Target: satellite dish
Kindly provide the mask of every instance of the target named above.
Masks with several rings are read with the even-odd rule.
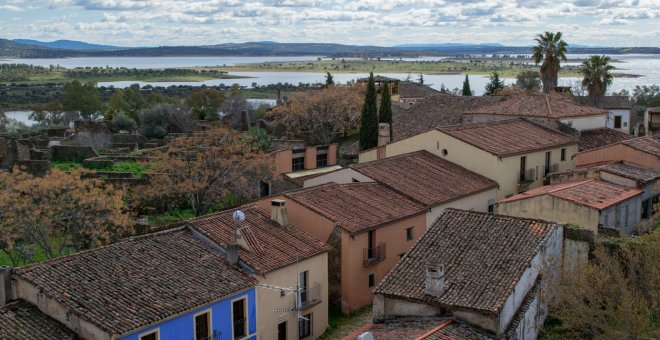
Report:
[[[232,217],[235,222],[240,222],[245,220],[245,214],[241,211],[239,210],[237,210],[233,213]]]

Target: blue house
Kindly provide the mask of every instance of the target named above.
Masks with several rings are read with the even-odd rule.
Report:
[[[166,231],[133,238],[104,247],[16,269],[0,268],[0,287],[11,286],[0,298],[0,305],[13,300],[26,301],[82,338],[89,339],[165,340],[176,339],[205,340],[256,339],[256,317],[255,280],[239,269],[228,264],[225,256],[198,239],[185,226]]]

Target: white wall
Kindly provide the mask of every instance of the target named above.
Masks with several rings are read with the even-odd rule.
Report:
[[[622,116],[622,123],[621,128],[616,130],[618,130],[629,134],[630,128],[630,109],[608,109],[607,127],[614,129],[614,116]]]
[[[314,177],[304,181],[302,186],[305,188],[323,184],[332,182],[340,184],[344,184],[353,182],[356,180],[360,182],[374,182],[374,180],[361,173],[350,168],[346,168],[339,170],[335,171],[319,176]]]
[[[588,130],[605,127],[607,126],[607,115],[602,115],[583,117],[576,117],[560,119],[561,122],[569,125],[573,128],[580,131],[584,130]]]
[[[489,202],[496,202],[497,190],[498,189],[494,188],[473,195],[464,197],[444,204],[433,207],[431,209],[427,214],[427,229],[430,228],[440,215],[448,208],[454,208],[458,209],[482,212],[487,212],[488,208]]]

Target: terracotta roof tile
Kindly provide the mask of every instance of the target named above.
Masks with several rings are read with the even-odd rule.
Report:
[[[516,286],[525,270],[530,266],[533,258],[546,244],[558,225],[545,221],[453,209],[447,209],[388,274],[376,288],[374,293],[453,308],[466,308],[494,314],[499,313]],[[438,297],[425,294],[425,268],[429,261],[443,263],[445,270],[445,288],[443,293]]]
[[[481,123],[477,123],[438,128],[438,130],[499,157],[514,155],[528,152],[548,149],[577,143],[577,140],[572,137],[546,127],[518,118],[519,119],[504,120]]]
[[[405,81],[401,81],[399,84],[399,94],[401,98],[423,98],[432,95],[438,94],[438,91],[428,86],[421,84],[413,82]]]
[[[362,233],[384,224],[393,222],[405,218],[426,213],[426,208],[420,204],[378,183],[359,183],[339,184],[333,183],[321,185],[293,192],[285,193],[285,197],[289,198],[315,211],[333,221],[337,222],[339,227],[351,234]]]
[[[632,139],[621,142],[623,144],[627,146],[638,150],[655,156],[660,158],[660,135],[652,135],[654,136],[649,136]]]
[[[635,136],[613,129],[605,127],[597,129],[585,130],[580,132],[580,139],[578,144],[580,151],[588,150],[616,143],[630,139],[635,138]]]
[[[607,109],[629,109],[632,107],[632,103],[628,96],[605,96],[601,98],[597,103],[592,104],[587,96],[577,96],[575,98],[577,103],[581,105],[585,105]]]
[[[603,115],[607,113],[606,111],[601,109],[592,107],[575,104],[565,97],[558,95],[534,94],[519,95],[507,96],[502,100],[490,105],[481,106],[465,112],[466,115],[478,114],[529,117],[541,117],[554,119],[576,117],[599,115]]]
[[[569,182],[544,186],[521,193],[499,201],[497,203],[505,203],[538,196],[546,194],[578,204],[600,210],[605,209],[620,202],[642,193],[642,190],[623,186],[603,181],[592,179],[583,181]]]
[[[37,264],[15,269],[13,275],[38,287],[43,293],[68,307],[74,314],[113,335],[123,335],[142,327],[157,323],[183,312],[212,303],[230,295],[254,286],[257,282],[245,274],[228,266],[224,257],[193,236],[189,229],[179,228],[159,233],[133,238],[107,246]]]
[[[0,339],[60,339],[64,340],[73,339],[78,339],[77,335],[62,324],[43,313],[36,307],[24,301],[19,300],[0,307]]]
[[[260,274],[266,273],[285,266],[296,263],[297,260],[304,260],[318,255],[328,251],[329,247],[324,243],[304,232],[292,226],[284,227],[270,219],[270,213],[263,209],[253,205],[247,205],[237,208],[245,214],[245,221],[240,223],[241,232],[250,249],[239,249],[239,257]],[[188,221],[188,225],[221,247],[225,247],[233,242],[235,224],[231,215],[238,209],[233,209],[201,217]]]
[[[449,317],[420,318],[411,319],[397,319],[375,324],[367,324],[343,339],[346,340],[352,340],[357,338],[357,336],[365,332],[371,333],[376,340],[413,340],[420,339],[423,335],[425,340],[441,339],[446,340],[449,338],[457,340],[461,339],[480,340],[489,340],[494,338],[484,334],[472,327],[466,324]]]
[[[396,141],[407,138],[440,126],[454,125],[463,123],[463,112],[467,110],[496,102],[502,100],[502,97],[490,96],[459,96],[444,94],[436,94],[425,98],[412,107],[405,109],[398,107],[393,107],[393,130],[392,132],[393,140]]]
[[[354,169],[379,182],[428,206],[433,206],[497,187],[496,182],[437,156],[425,151],[415,152],[351,166]]]
[[[600,167],[601,171],[610,173],[635,180],[644,183],[650,182],[660,178],[660,169],[650,168],[635,164],[623,162],[619,162],[605,165]]]

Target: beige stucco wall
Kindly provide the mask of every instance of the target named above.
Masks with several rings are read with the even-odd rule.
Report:
[[[568,201],[545,194],[539,196],[508,202],[498,203],[497,211],[500,214],[519,217],[536,218],[564,224],[574,224],[597,233],[600,214],[598,210],[584,206],[572,203]]]
[[[493,188],[473,195],[464,197],[444,204],[433,207],[427,214],[427,229],[430,228],[440,215],[448,208],[454,208],[458,209],[483,212],[487,212],[489,203],[490,202],[494,204],[496,200],[497,193],[497,189]]]
[[[268,284],[283,287],[296,288],[299,273],[308,271],[309,285],[310,289],[316,283],[321,284],[321,303],[301,311],[301,315],[312,313],[313,326],[312,339],[316,338],[325,332],[328,325],[328,257],[326,252],[322,254],[276,270],[268,273],[263,276],[255,276],[260,284]],[[276,309],[295,308],[295,294],[290,294],[283,296],[276,290],[257,287],[256,293],[257,305],[257,333],[259,339],[277,339],[278,324],[287,321],[287,339],[297,339],[297,324],[295,311],[285,312],[275,312]]]
[[[409,138],[386,145],[386,153],[388,157],[420,150],[426,150],[450,161],[491,179],[495,180],[500,185],[496,195],[498,199],[530,189],[541,186],[545,161],[545,151],[551,151],[551,164],[559,163],[559,171],[565,171],[573,169],[576,165],[572,157],[578,152],[577,143],[571,145],[518,155],[500,158],[487,152],[441,132],[437,130],[432,130]],[[527,156],[527,169],[538,169],[535,181],[523,187],[518,185],[518,178],[521,156]],[[372,149],[360,154],[359,159],[360,163],[376,159],[376,150]],[[560,161],[561,148],[566,148],[566,161]],[[443,155],[446,149],[447,155]]]
[[[607,126],[607,114],[603,114],[601,115],[590,116],[584,117],[576,117],[560,119],[561,122],[569,125],[573,128],[580,131],[593,129],[605,127]]]
[[[275,152],[271,155],[274,159],[275,167],[275,175],[278,175],[284,173],[292,172],[292,154],[293,156],[292,150],[284,150]]]
[[[590,164],[621,160],[627,162],[638,164],[647,167],[656,168],[660,168],[660,158],[648,153],[645,153],[621,144],[612,145],[585,151],[580,152],[576,154],[576,166],[582,166]]]

